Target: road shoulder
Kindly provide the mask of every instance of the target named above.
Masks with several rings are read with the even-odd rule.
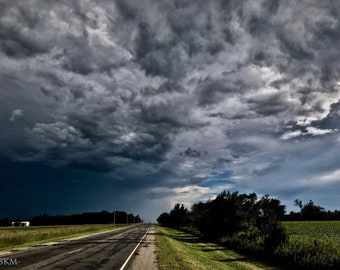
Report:
[[[155,249],[155,230],[153,226],[151,226],[149,231],[140,246],[136,252],[134,257],[128,269],[131,270],[139,270],[144,269],[153,270],[157,270],[159,269],[156,256]]]

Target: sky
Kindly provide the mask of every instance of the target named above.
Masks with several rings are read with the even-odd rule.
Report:
[[[340,2],[328,0],[255,0],[162,0],[70,1],[0,0],[0,217],[28,217],[41,214],[67,214],[106,210],[121,210],[140,215],[145,221],[154,221],[163,211],[168,211],[177,203],[184,203],[188,208],[193,203],[207,200],[226,190],[275,196],[290,210],[299,211],[293,204],[294,199],[311,200],[329,210],[340,209],[340,40]]]

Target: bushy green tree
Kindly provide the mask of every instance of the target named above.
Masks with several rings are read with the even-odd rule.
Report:
[[[170,218],[172,227],[177,228],[179,228],[183,226],[188,226],[189,224],[189,212],[187,208],[182,204],[176,204],[173,210],[171,210],[170,214]]]
[[[176,204],[174,208],[170,213],[162,213],[157,220],[162,225],[177,228],[185,226],[193,226],[206,238],[216,241],[222,238],[232,239],[232,242],[238,245],[246,245],[255,242],[259,245],[258,249],[271,250],[286,240],[286,234],[284,229],[281,225],[280,220],[284,215],[285,211],[285,206],[281,205],[279,200],[272,198],[268,195],[258,199],[256,193],[248,194],[240,194],[237,192],[223,191],[213,200],[204,203],[200,202],[193,205],[190,213],[183,205]]]
[[[303,204],[301,200],[297,199],[294,201],[294,205],[299,207],[300,208],[300,212],[296,213],[291,211],[289,215],[284,218],[287,220],[340,220],[340,218],[339,211],[335,210],[334,212],[330,211],[326,211],[323,207],[313,204],[315,203],[311,200],[310,199],[307,203]]]
[[[166,212],[163,212],[157,219],[158,224],[160,224],[162,226],[167,227],[171,227],[170,214]]]
[[[301,210],[301,213],[304,220],[320,220],[325,212],[323,207],[315,205],[313,201],[311,200],[303,206]]]
[[[264,244],[264,249],[271,250],[287,240],[286,232],[280,221],[285,213],[285,206],[281,205],[279,200],[272,198],[268,195],[264,195],[257,203],[258,207],[258,212],[257,217],[256,224],[259,229],[259,235],[263,238]]]

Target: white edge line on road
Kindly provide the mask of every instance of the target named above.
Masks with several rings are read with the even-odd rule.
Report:
[[[126,266],[133,255],[141,243],[144,239],[147,234],[148,234],[149,230],[149,227],[146,232],[141,239],[134,249],[124,263],[120,269],[121,270],[123,270]]]
[[[67,253],[67,255],[69,255],[80,251],[84,249],[83,248],[80,248],[76,249]]]

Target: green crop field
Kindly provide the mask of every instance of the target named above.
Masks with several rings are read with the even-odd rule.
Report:
[[[292,238],[297,237],[301,237],[306,239],[315,240],[327,240],[336,243],[340,244],[340,221],[293,221],[289,222],[282,222],[287,231],[288,235]]]
[[[277,250],[276,254],[282,261],[291,262],[290,265],[296,267],[296,269],[339,269],[340,263],[340,221],[295,221],[293,222],[283,222],[283,225],[286,229],[289,239],[287,243],[286,243]]]
[[[20,227],[6,227],[0,228],[0,250],[15,249],[29,246],[49,241],[55,241],[89,234],[96,233],[113,230],[127,226],[128,225],[114,225],[116,226],[108,225],[67,225],[63,226],[42,226]]]

